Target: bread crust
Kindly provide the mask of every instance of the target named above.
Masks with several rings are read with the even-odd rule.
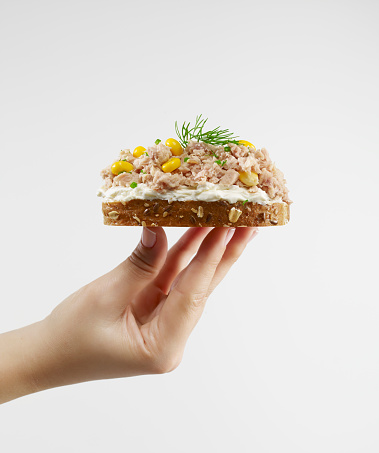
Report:
[[[174,201],[170,203],[166,200],[145,200],[135,199],[128,202],[103,202],[102,207],[105,225],[126,226],[205,227],[256,227],[285,225],[289,220],[289,205],[284,202],[278,202],[266,205],[250,202],[239,202],[231,204],[224,200],[212,202],[194,201]]]

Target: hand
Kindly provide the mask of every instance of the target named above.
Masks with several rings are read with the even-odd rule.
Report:
[[[64,301],[44,320],[30,327],[29,340],[23,355],[30,358],[25,386],[29,383],[29,388],[13,392],[15,396],[52,387],[80,382],[89,380],[168,372],[176,368],[181,360],[187,339],[201,316],[207,298],[241,254],[247,243],[258,233],[256,228],[190,228],[168,252],[166,235],[162,228],[144,228],[140,242],[130,257],[110,272],[79,290]]]

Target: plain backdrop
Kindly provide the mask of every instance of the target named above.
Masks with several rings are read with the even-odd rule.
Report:
[[[1,237],[0,331],[10,330],[42,319],[71,292],[117,265],[131,252],[139,240],[140,228],[115,228],[102,226],[101,201],[95,195],[101,180],[98,172],[116,157],[120,149],[152,144],[155,139],[174,136],[174,122],[192,121],[199,112],[209,118],[209,125],[226,127],[260,147],[265,146],[286,177],[293,201],[289,225],[263,229],[209,300],[204,315],[189,341],[182,365],[172,374],[87,383],[31,395],[0,407],[0,452],[196,452],[379,452],[379,316],[378,295],[379,93],[378,86],[379,4],[375,1],[168,1],[14,1],[0,1],[0,161]],[[168,229],[170,244],[181,235],[180,229]]]

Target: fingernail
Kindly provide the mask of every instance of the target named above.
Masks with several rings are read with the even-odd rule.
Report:
[[[143,246],[148,247],[146,248],[151,248],[155,245],[156,241],[156,233],[155,233],[151,230],[145,227],[143,227],[142,237],[141,239]]]
[[[255,229],[251,235],[248,241],[248,243],[252,241],[253,238],[257,235],[259,230],[257,229]]]
[[[225,247],[226,247],[228,243],[229,243],[233,236],[235,231],[235,228],[230,228],[225,238]]]

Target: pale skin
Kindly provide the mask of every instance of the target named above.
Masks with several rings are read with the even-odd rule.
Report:
[[[246,245],[259,231],[255,228],[190,228],[168,252],[166,235],[162,228],[144,228],[140,242],[132,254],[116,268],[80,289],[62,302],[43,320],[23,328],[0,335],[0,403],[32,393],[55,387],[93,380],[170,372],[180,364],[188,338],[201,316],[207,299],[245,249]]]

